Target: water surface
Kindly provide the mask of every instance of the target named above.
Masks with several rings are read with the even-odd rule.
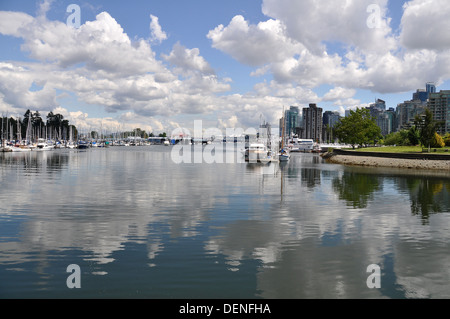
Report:
[[[450,179],[448,174],[438,172],[349,167],[325,163],[318,155],[295,153],[287,164],[205,163],[174,163],[170,147],[151,146],[147,147],[116,147],[78,151],[32,152],[28,154],[0,154],[0,298],[329,298],[450,298]],[[69,289],[66,284],[67,265],[78,264],[81,270],[81,289]],[[367,268],[371,263],[381,267],[381,289],[368,289],[366,282],[368,277]]]

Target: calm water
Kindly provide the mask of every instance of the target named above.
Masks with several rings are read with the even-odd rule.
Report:
[[[169,147],[152,146],[73,151],[35,152],[28,154],[0,154],[0,298],[450,298],[450,179],[448,175],[426,172],[382,169],[352,168],[324,163],[318,155],[294,154],[288,164],[263,165],[239,163],[229,164],[174,164]],[[69,289],[66,284],[68,276],[67,265],[78,264],[81,270],[81,289]],[[367,267],[373,263],[381,267],[381,288],[369,289],[366,283],[368,276]]]

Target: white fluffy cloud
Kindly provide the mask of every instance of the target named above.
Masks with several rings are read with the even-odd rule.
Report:
[[[212,40],[212,46],[229,54],[239,61],[246,64],[254,66],[260,66],[269,63],[281,61],[301,50],[304,47],[299,43],[287,37],[285,27],[280,21],[270,19],[257,25],[249,25],[242,15],[238,15],[233,18],[228,26],[220,25],[208,33],[207,37]]]
[[[243,16],[235,16],[227,26],[220,25],[209,32],[208,37],[212,42],[212,46],[228,54],[241,63],[257,67],[250,75],[257,76],[269,73],[280,83],[291,83],[310,88],[314,88],[326,84],[348,89],[365,89],[380,93],[394,93],[410,91],[423,86],[425,82],[433,81],[438,83],[450,77],[450,66],[448,59],[450,52],[450,36],[442,31],[449,29],[448,15],[450,11],[443,0],[413,0],[405,4],[403,17],[400,30],[391,30],[391,20],[388,16],[388,0],[307,0],[303,1],[291,0],[263,0],[262,11],[271,19],[254,25],[248,23]]]
[[[215,72],[209,64],[200,54],[199,49],[196,48],[192,49],[188,49],[183,46],[178,42],[174,45],[173,49],[169,55],[162,54],[164,59],[170,63],[178,68],[178,72],[184,74],[199,73],[207,75],[213,75]]]
[[[400,39],[404,46],[411,49],[424,49],[441,51],[450,49],[450,33],[447,31],[450,30],[450,8],[447,0],[414,0],[404,4],[404,13],[401,22],[402,33]]]
[[[167,39],[168,38],[167,35],[162,29],[159,23],[159,18],[153,15],[150,15],[151,21],[150,25],[151,35],[151,40],[157,42],[161,43],[162,41]]]
[[[229,79],[219,79],[210,65],[200,54],[198,48],[188,49],[177,43],[170,54],[165,56],[165,60],[172,65],[172,70],[156,57],[149,42],[142,39],[132,41],[113,17],[105,12],[99,14],[94,21],[89,21],[77,29],[68,26],[62,22],[50,21],[43,17],[35,18],[25,14],[10,12],[0,12],[0,33],[23,38],[22,50],[37,62],[20,62],[0,63],[0,93],[2,97],[2,104],[6,104],[20,112],[29,107],[47,112],[59,106],[57,92],[68,92],[75,95],[78,100],[87,104],[102,106],[110,113],[129,111],[152,122],[156,116],[169,116],[181,114],[203,114],[220,107],[220,102],[215,101],[215,93],[229,91]],[[152,29],[159,40],[163,39],[163,31],[157,28],[158,19],[152,15]],[[32,91],[31,87],[38,81],[42,83]]]

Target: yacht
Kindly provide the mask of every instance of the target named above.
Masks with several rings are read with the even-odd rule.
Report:
[[[277,159],[275,155],[269,150],[268,149],[265,144],[259,143],[254,143],[249,145],[248,152],[248,160],[246,160],[250,163],[264,163],[277,161]]]
[[[292,153],[293,152],[308,152],[313,151],[314,147],[314,141],[311,139],[298,139],[296,138],[291,141],[293,142],[288,145]]]
[[[90,146],[88,142],[80,140],[78,143],[77,148],[80,149],[88,149]]]
[[[53,150],[54,148],[53,146],[49,145],[47,141],[44,139],[38,139],[38,142],[36,148],[37,151],[42,151]]]

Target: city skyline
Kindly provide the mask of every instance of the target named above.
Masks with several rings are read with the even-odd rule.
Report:
[[[80,129],[103,128],[128,130],[139,127],[151,132],[171,131],[178,127],[192,127],[194,120],[202,120],[210,127],[255,127],[259,125],[261,115],[269,122],[277,124],[284,107],[297,106],[301,109],[315,103],[326,111],[338,111],[342,116],[348,108],[367,107],[377,99],[385,100],[388,108],[410,100],[416,89],[425,89],[426,82],[435,82],[438,91],[448,89],[450,76],[450,37],[443,33],[448,23],[445,18],[450,11],[443,0],[380,1],[311,1],[278,0],[213,2],[209,1],[158,1],[148,2],[137,0],[127,3],[120,1],[31,1],[26,3],[6,0],[0,4],[0,81],[0,114],[22,116],[27,108],[45,115],[50,111],[61,113]]]

